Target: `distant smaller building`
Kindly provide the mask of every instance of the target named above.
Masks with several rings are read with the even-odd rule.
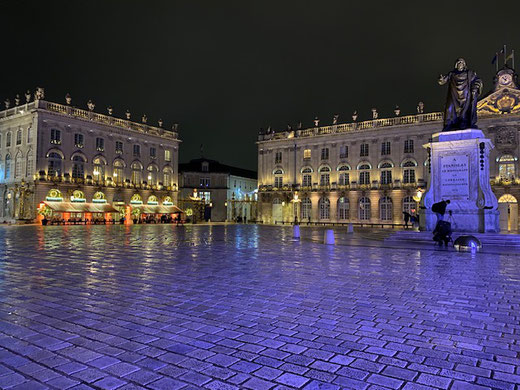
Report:
[[[181,208],[186,209],[188,216],[192,214],[195,220],[210,220],[214,222],[235,221],[251,221],[257,219],[257,172],[222,164],[217,161],[203,158],[192,160],[188,163],[179,164],[180,196],[180,202]],[[194,197],[200,200],[198,206],[193,201]]]

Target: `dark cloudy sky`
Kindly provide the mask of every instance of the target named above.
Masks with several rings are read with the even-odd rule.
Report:
[[[151,123],[162,117],[168,126],[180,122],[181,161],[199,157],[199,147],[203,142],[205,156],[245,168],[256,169],[256,137],[260,127],[282,128],[300,121],[311,127],[314,116],[319,116],[323,124],[330,123],[333,113],[340,113],[340,121],[349,121],[353,110],[358,109],[361,120],[369,117],[371,107],[377,107],[382,117],[391,115],[395,105],[399,104],[404,114],[414,112],[418,100],[424,100],[428,112],[442,109],[445,90],[436,84],[437,74],[450,70],[456,57],[463,55],[484,80],[485,91],[491,87],[494,69],[490,63],[494,54],[504,43],[518,51],[517,62],[520,66],[519,1],[349,1],[227,0],[145,1],[117,0],[89,1],[0,1],[2,49],[0,100],[43,85],[48,100],[62,102],[69,91],[75,105],[84,107],[88,98],[96,102],[96,111],[103,112],[110,104],[121,118],[128,107],[136,119],[146,112]]]

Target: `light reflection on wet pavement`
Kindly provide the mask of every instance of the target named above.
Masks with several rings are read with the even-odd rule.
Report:
[[[472,384],[487,388],[515,389],[520,380],[520,257],[512,255],[470,254],[424,249],[399,249],[369,244],[357,235],[334,247],[319,243],[324,230],[303,228],[301,241],[292,240],[292,228],[249,225],[207,226],[138,225],[134,226],[16,226],[0,228],[0,388],[30,389],[49,388],[154,389],[307,388],[311,389],[368,388],[420,389],[425,388],[459,389]]]

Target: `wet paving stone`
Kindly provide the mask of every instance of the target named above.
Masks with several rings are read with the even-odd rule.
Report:
[[[431,248],[391,248],[350,240],[351,245],[324,246],[317,241],[323,235],[321,229],[302,229],[302,241],[293,241],[291,228],[249,225],[205,226],[140,225],[136,226],[0,226],[0,389],[302,389],[517,389],[520,378],[520,256],[501,254],[464,254]]]

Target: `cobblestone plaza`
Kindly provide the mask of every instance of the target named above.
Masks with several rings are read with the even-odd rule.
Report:
[[[320,230],[302,229],[302,241],[291,240],[291,228],[248,225],[210,226],[137,225],[133,226],[8,226],[0,228],[0,389],[236,389],[343,389],[518,389],[520,381],[520,269],[518,256],[495,254],[464,254],[431,248],[403,249],[356,245],[327,246],[310,239],[320,237]]]

